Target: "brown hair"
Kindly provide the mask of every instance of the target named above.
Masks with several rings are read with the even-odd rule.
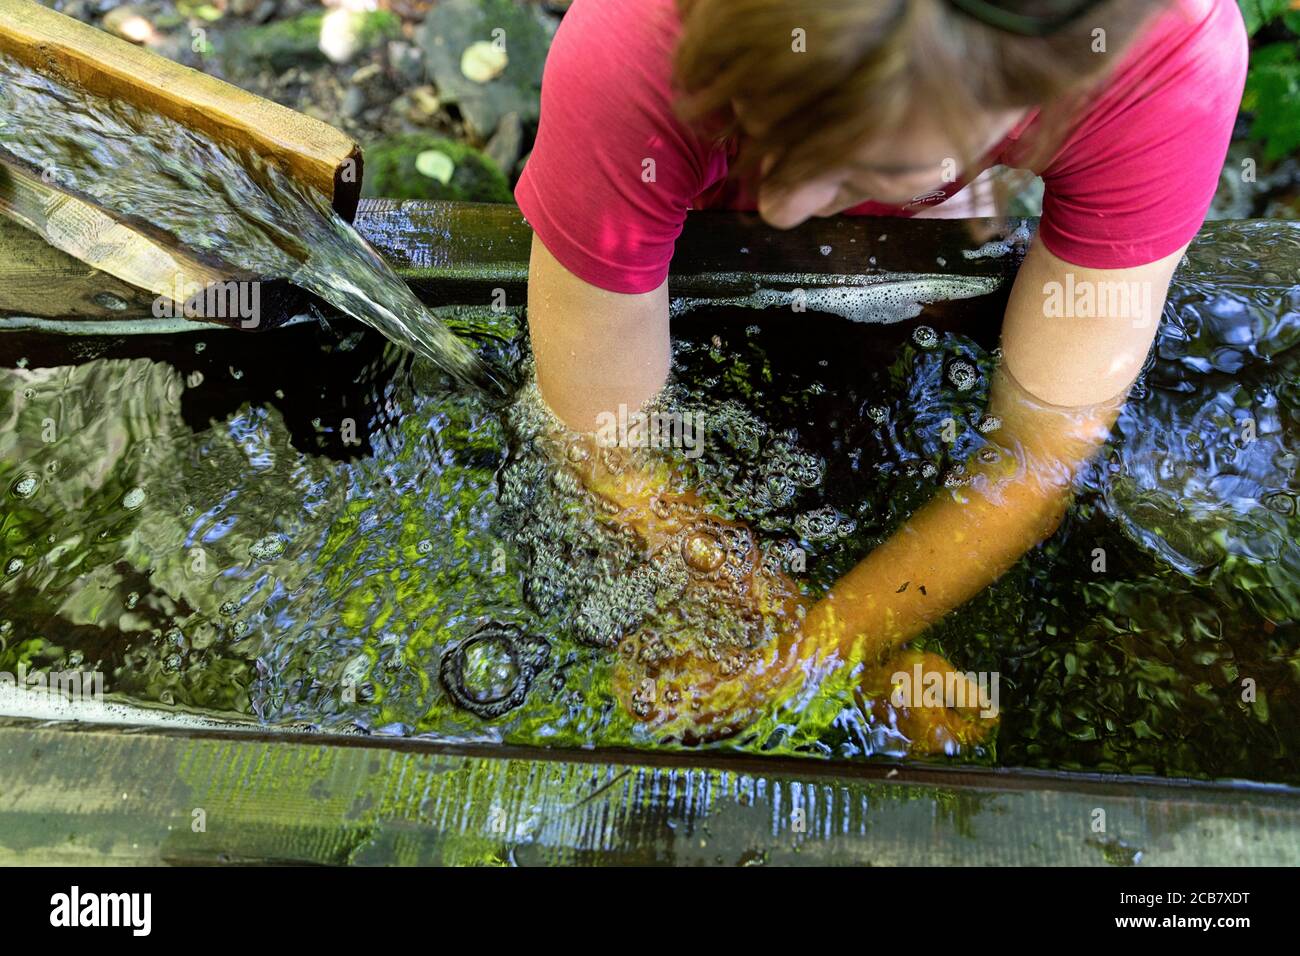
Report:
[[[1102,78],[1147,18],[1170,0],[1109,0],[1047,37],[1026,37],[995,29],[958,10],[949,0],[676,0],[683,24],[674,67],[681,116],[725,138],[741,131],[734,108],[741,103],[749,132],[735,172],[750,171],[766,154],[778,157],[764,178],[790,184],[818,171],[872,138],[904,128],[910,115],[921,109],[936,114],[961,148],[964,167],[981,147],[971,119],[983,111],[1041,107],[1045,126],[1031,149],[1034,165],[1050,156],[1064,126],[1090,86]],[[1104,28],[1105,52],[1094,52],[1095,29]],[[806,52],[796,52],[801,38]]]

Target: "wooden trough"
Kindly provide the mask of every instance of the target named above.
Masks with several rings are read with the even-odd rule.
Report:
[[[326,196],[345,219],[354,216],[361,189],[362,161],[358,145],[333,127],[172,61],[28,0],[0,0],[0,56],[105,99],[125,102],[188,126],[214,142],[262,157]],[[139,310],[152,303],[161,290],[204,288],[216,282],[258,280],[231,265],[180,247],[149,224],[106,210],[38,167],[0,148],[0,216],[7,219],[0,250],[6,264],[0,268],[0,308],[47,315],[52,307],[70,315],[108,315]],[[96,291],[79,298],[80,281],[94,274]],[[41,304],[52,293],[55,305]]]

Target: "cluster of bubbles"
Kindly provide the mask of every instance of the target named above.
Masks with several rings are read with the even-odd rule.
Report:
[[[705,454],[689,460],[677,449],[618,449],[632,468],[666,467],[706,502],[675,515],[682,530],[652,548],[607,515],[608,506],[586,489],[575,468],[553,449],[567,446],[574,455],[576,438],[549,411],[535,385],[529,385],[506,414],[511,451],[500,478],[502,510],[509,540],[521,553],[526,571],[526,595],[540,614],[563,609],[574,638],[589,646],[612,647],[647,625],[662,636],[641,639],[636,654],[645,661],[674,643],[661,635],[670,630],[702,652],[710,657],[751,649],[762,629],[720,613],[720,603],[744,604],[751,575],[771,569],[800,569],[803,550],[791,538],[774,535],[762,540],[733,519],[762,528],[765,518],[780,516],[779,526],[792,526],[806,541],[840,539],[854,531],[853,519],[823,507],[800,508],[801,500],[814,499],[826,476],[826,461],[800,448],[793,430],[775,431],[737,400],[707,403],[674,385],[664,390],[654,407],[674,413],[697,415],[704,424]]]

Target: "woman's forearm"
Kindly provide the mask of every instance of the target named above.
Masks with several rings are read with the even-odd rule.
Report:
[[[998,437],[998,460],[972,465],[970,483],[941,492],[838,582],[809,612],[802,631],[823,653],[832,652],[844,659],[877,659],[912,638],[994,582],[1026,552],[1052,534],[1068,506],[1073,476],[1103,441],[1123,400],[1074,409],[1046,406],[1031,399],[1004,370],[994,380],[990,411],[1004,420]]]

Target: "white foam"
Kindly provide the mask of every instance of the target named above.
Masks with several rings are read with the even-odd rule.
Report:
[[[33,687],[23,688],[11,681],[0,681],[0,716],[121,726],[141,726],[260,731],[294,731],[301,728],[268,726],[259,723],[214,717],[172,709],[163,709],[85,696],[74,699],[59,691]]]
[[[1000,257],[1010,253],[1015,247],[1026,244],[1030,238],[1030,231],[1027,224],[1022,223],[1013,232],[1003,239],[987,242],[977,249],[973,250],[963,250],[962,254],[965,259],[971,260]]]
[[[675,317],[701,307],[732,306],[761,309],[798,307],[802,311],[824,312],[859,322],[888,324],[913,318],[920,314],[924,305],[936,302],[977,297],[995,291],[1003,281],[996,277],[964,277],[933,274],[900,274],[877,276],[764,276],[758,278],[770,283],[796,286],[789,289],[760,288],[749,294],[715,298],[675,298],[671,305],[671,315]],[[820,285],[805,289],[797,286],[800,280],[837,283],[833,285]]]

